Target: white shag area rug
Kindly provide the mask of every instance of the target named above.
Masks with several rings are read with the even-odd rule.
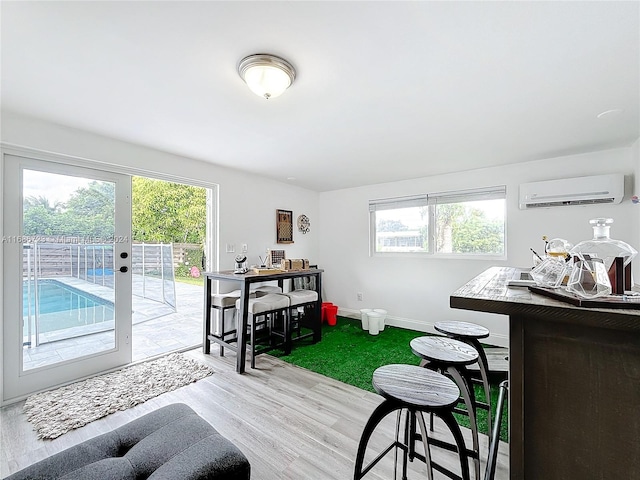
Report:
[[[32,395],[25,402],[24,411],[37,433],[39,439],[53,439],[69,431],[83,426],[93,421],[120,410],[125,410],[163,393],[171,391],[211,375],[214,371],[203,364],[178,353],[174,353],[158,359],[124,368],[118,371],[92,378],[53,390]]]

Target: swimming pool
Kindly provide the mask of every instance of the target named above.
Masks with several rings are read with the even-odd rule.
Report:
[[[114,321],[114,307],[112,302],[72,287],[56,280],[42,279],[38,281],[38,314],[39,332],[44,333],[102,323]],[[23,316],[25,323],[25,334],[28,327],[28,319],[31,314],[32,327],[35,331],[36,294],[34,282],[23,282]]]

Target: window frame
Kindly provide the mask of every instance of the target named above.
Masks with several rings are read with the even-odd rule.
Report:
[[[425,194],[369,200],[369,256],[392,257],[405,257],[450,259],[507,260],[507,212],[506,203],[507,197],[506,184],[488,187]],[[483,253],[441,253],[437,251],[437,242],[436,205],[459,203],[498,199],[504,200],[503,235],[503,253],[499,254]],[[382,252],[377,250],[376,212],[382,210],[388,210],[423,206],[428,207],[427,224],[428,228],[427,251],[414,252]]]

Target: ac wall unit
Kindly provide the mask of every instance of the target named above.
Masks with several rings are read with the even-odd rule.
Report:
[[[519,205],[520,209],[575,205],[608,204],[616,204],[622,201],[624,194],[624,174],[610,174],[606,175],[591,176],[554,180],[521,184],[519,190]]]

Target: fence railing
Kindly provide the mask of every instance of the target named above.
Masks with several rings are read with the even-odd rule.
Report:
[[[28,339],[25,344],[30,345],[34,336],[36,347],[39,343],[40,326],[39,297],[38,291],[40,284],[39,280],[60,277],[71,277],[112,289],[114,288],[114,244],[78,244],[32,243],[23,245],[23,273],[24,289],[23,298],[26,294],[25,329],[24,336]],[[176,311],[176,297],[173,244],[133,244],[131,257],[132,273],[132,294],[167,305]]]

